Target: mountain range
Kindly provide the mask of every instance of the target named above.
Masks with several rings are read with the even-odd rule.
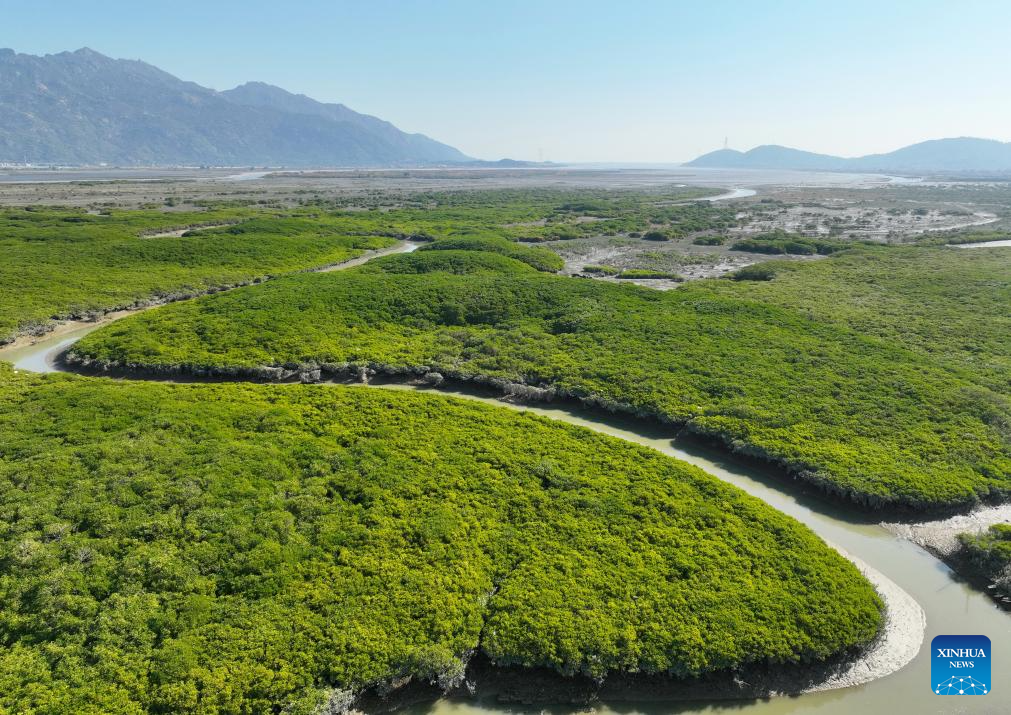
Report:
[[[407,134],[388,122],[350,109],[342,104],[327,104],[263,83],[253,82],[220,92],[178,78],[142,61],[114,59],[85,48],[75,51],[35,57],[0,48],[0,161],[66,164],[268,166],[392,166],[466,162],[470,159],[458,150],[421,134]]]
[[[987,139],[962,137],[932,140],[910,145],[892,152],[849,158],[808,152],[777,145],[762,145],[746,152],[724,149],[705,154],[690,162],[685,166],[710,168],[763,169],[819,171],[871,172],[923,174],[946,173],[956,174],[1011,173],[1011,144]]]

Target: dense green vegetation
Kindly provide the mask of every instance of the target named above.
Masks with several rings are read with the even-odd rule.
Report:
[[[325,206],[334,209],[369,207],[373,211],[354,213],[386,234],[403,238],[494,237],[530,242],[577,239],[586,237],[630,235],[637,237],[650,230],[668,230],[683,233],[720,230],[736,224],[735,211],[725,206],[691,200],[716,193],[720,190],[677,186],[645,190],[551,189],[547,188],[428,192],[391,197],[379,192],[372,196],[355,196],[329,200]],[[307,202],[307,208],[319,207]]]
[[[572,240],[590,236],[626,234],[651,240],[666,241],[691,233],[724,229],[735,225],[735,210],[708,202],[693,202],[675,201],[679,196],[675,193],[668,197],[651,193],[611,191],[592,194],[592,201],[572,201],[555,206],[551,213],[532,221],[511,223],[507,237],[522,241]]]
[[[956,370],[924,353],[910,333],[901,341],[886,329],[896,321],[881,320],[878,335],[846,320],[846,292],[859,274],[846,267],[881,260],[903,261],[900,252],[871,251],[813,264],[821,277],[813,288],[801,269],[778,264],[777,272],[792,270],[801,284],[790,291],[788,276],[761,282],[708,281],[665,293],[638,287],[525,272],[456,274],[355,271],[338,274],[293,276],[129,318],[87,336],[72,351],[81,359],[105,364],[140,365],[168,373],[212,371],[272,378],[294,373],[345,375],[371,369],[396,373],[435,371],[442,376],[482,380],[528,396],[566,395],[608,408],[656,416],[726,440],[731,447],[775,461],[822,488],[866,504],[896,504],[916,507],[967,503],[1009,491],[1011,476],[1011,410],[1006,399],[980,383],[980,371]],[[941,255],[951,276],[963,275],[963,251]],[[979,305],[960,304],[968,333],[981,332],[968,324]],[[910,259],[906,280],[926,284],[918,266]],[[901,296],[901,274],[893,274],[897,300],[915,300]],[[832,315],[820,316],[808,306],[821,306]],[[864,296],[858,291],[850,297],[860,306]],[[929,274],[931,256],[922,253]]]
[[[793,520],[688,466],[639,448],[548,421],[433,396],[294,385],[175,385],[19,375],[0,364],[0,713],[305,713],[346,701],[348,692],[410,675],[446,685],[457,681],[473,651],[495,661],[600,677],[613,670],[690,675],[750,663],[822,659],[874,637],[880,603],[853,567]],[[292,272],[260,285],[157,309],[113,324],[77,344],[75,359],[96,366],[309,381],[390,373],[441,383],[446,377],[483,382],[525,399],[573,397],[594,406],[675,421],[744,453],[772,460],[811,483],[864,505],[936,506],[968,503],[1011,492],[1011,270],[1006,251],[869,247],[778,232],[748,239],[763,254],[834,254],[815,262],[773,261],[664,293],[630,285],[555,276],[563,260],[535,242],[560,239],[580,250],[709,232],[735,226],[734,209],[689,200],[687,192],[536,191],[430,193],[293,209],[219,206],[193,213],[0,211],[6,265],[0,266],[0,337],[51,318]],[[624,278],[676,277],[679,266],[715,259],[653,242],[647,251],[583,270]],[[347,273],[293,274],[405,238],[427,242],[416,253],[383,257]],[[1008,583],[1007,532],[964,540],[966,552],[999,583]],[[199,225],[183,237],[149,234]]]
[[[961,377],[994,389],[980,394],[979,400],[995,403],[990,419],[1003,430],[1005,442],[1011,440],[1011,428],[1001,415],[1009,415],[1007,397],[1011,392],[1011,252],[1006,248],[982,249],[906,248],[862,248],[824,260],[800,263],[778,261],[765,265],[774,267],[775,281],[736,284],[714,281],[692,285],[694,289],[724,296],[739,296],[791,309],[817,321],[842,326],[919,353],[924,361],[944,364]]]
[[[496,661],[599,676],[616,670],[689,675],[754,663],[820,660],[873,639],[881,618],[878,597],[853,566],[796,521],[696,469],[646,449],[544,419],[438,396],[329,386],[179,385],[18,374],[0,363],[0,713],[328,713],[352,690],[410,675],[448,685],[460,679],[466,658],[477,648]]]
[[[524,262],[541,271],[550,272],[556,272],[564,268],[564,261],[554,252],[546,248],[531,246],[517,243],[504,238],[489,236],[481,237],[462,237],[442,239],[421,247],[421,251],[434,250],[475,251],[497,253]]]
[[[409,253],[376,258],[368,262],[361,270],[368,273],[415,273],[444,272],[458,274],[466,274],[483,272],[500,273],[516,272],[525,273],[534,273],[538,271],[527,263],[499,254],[467,250],[441,250],[433,253]]]
[[[983,574],[1004,597],[1011,597],[1011,524],[996,524],[980,535],[966,534],[959,535],[965,557]]]
[[[190,236],[141,237],[150,234],[191,225],[230,221],[257,214],[253,210],[219,209],[212,212],[167,214],[157,211],[136,211],[91,215],[80,210],[0,210],[0,343],[20,332],[42,330],[54,318],[81,317],[149,299],[200,293],[211,287],[248,282],[268,276],[347,260],[367,250],[392,244],[387,238],[342,235],[336,223],[321,216],[285,219],[263,218],[228,227],[203,229]]]
[[[265,277],[343,261],[367,249],[390,245],[390,239],[435,240],[430,249],[495,251],[545,271],[558,271],[563,263],[548,250],[514,244],[515,240],[534,241],[621,233],[653,227],[683,232],[713,229],[733,224],[733,210],[687,200],[712,192],[676,187],[655,192],[555,191],[490,191],[417,194],[392,205],[363,199],[369,211],[343,202],[340,210],[311,205],[290,209],[224,205],[197,212],[131,211],[108,210],[96,214],[70,209],[32,208],[0,210],[0,249],[5,259],[0,266],[0,343],[20,332],[42,332],[56,319],[87,316],[146,301],[198,294],[214,287],[257,281]],[[160,233],[201,226],[180,236],[156,236]]]
[[[582,267],[582,272],[591,274],[611,276],[616,276],[621,273],[621,269],[617,267],[608,265],[603,265],[589,264]]]
[[[625,268],[616,277],[620,279],[663,279],[679,281],[683,280],[683,277],[675,273],[647,269],[635,268]]]
[[[597,265],[591,264],[583,267],[582,272],[596,275],[611,276],[621,279],[664,279],[680,281],[685,279],[678,274],[673,272],[641,268],[623,268],[607,265]]]
[[[853,247],[854,242],[810,237],[777,230],[736,241],[731,245],[730,250],[769,254],[813,255],[817,254],[826,255]]]
[[[768,263],[760,263],[746,266],[730,274],[729,277],[736,281],[769,281],[776,277],[777,267]]]

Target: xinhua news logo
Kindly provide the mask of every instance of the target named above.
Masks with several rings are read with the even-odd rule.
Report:
[[[931,645],[931,686],[936,695],[987,695],[991,688],[991,643],[988,637],[980,635],[941,635],[934,638]]]

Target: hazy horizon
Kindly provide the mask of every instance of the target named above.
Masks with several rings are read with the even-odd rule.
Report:
[[[636,1],[617,8],[600,2],[511,3],[505,6],[444,1],[415,6],[383,1],[367,4],[307,2],[284,8],[273,2],[149,3],[139,6],[115,0],[98,7],[43,0],[28,6],[6,2],[0,45],[28,54],[48,54],[88,47],[111,57],[143,60],[183,79],[220,90],[259,80],[326,102],[337,102],[447,143],[472,156],[582,163],[680,163],[724,145],[743,150],[769,143],[846,157],[885,152],[923,140],[963,136],[1011,141],[1011,98],[999,91],[1011,53],[1003,34],[1011,22],[1011,6],[990,0],[951,5],[941,2],[851,3],[843,7],[814,7],[809,3],[783,2],[758,6],[729,2],[699,5]]]

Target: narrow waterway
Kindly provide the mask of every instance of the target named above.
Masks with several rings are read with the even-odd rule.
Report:
[[[749,197],[757,194],[756,190],[745,188],[735,188],[727,191],[726,193],[709,197],[705,197],[699,200],[714,202],[717,201],[730,200]]]
[[[982,248],[1005,247],[1011,247],[1011,240],[993,240],[995,241],[978,242],[958,244],[947,244],[951,247],[958,248]]]
[[[938,634],[983,634],[993,641],[992,668],[995,677],[1011,668],[1011,619],[985,596],[960,581],[945,565],[913,543],[893,536],[877,524],[873,514],[863,515],[831,504],[814,495],[805,495],[798,484],[782,482],[774,472],[740,461],[722,451],[689,439],[674,437],[672,428],[652,422],[600,414],[575,407],[514,405],[482,394],[439,388],[440,393],[526,411],[644,445],[697,466],[715,476],[742,489],[804,523],[830,543],[852,554],[889,578],[918,602],[926,615],[927,625],[924,646],[909,664],[893,674],[858,686],[803,695],[756,701],[739,701],[630,703],[610,702],[597,705],[594,710],[601,713],[646,713],[653,715],[680,713],[816,713],[820,715],[934,713],[1011,713],[1011,687],[997,680],[988,695],[963,697],[935,695],[931,689],[929,641]],[[59,369],[53,359],[82,336],[102,326],[86,325],[25,345],[0,349],[0,360],[12,362],[19,369],[45,373]],[[413,715],[490,715],[524,710],[515,706],[505,707],[493,702],[445,700],[408,710]],[[586,707],[552,707],[550,713],[585,712]],[[405,385],[384,385],[381,389],[421,389]]]

